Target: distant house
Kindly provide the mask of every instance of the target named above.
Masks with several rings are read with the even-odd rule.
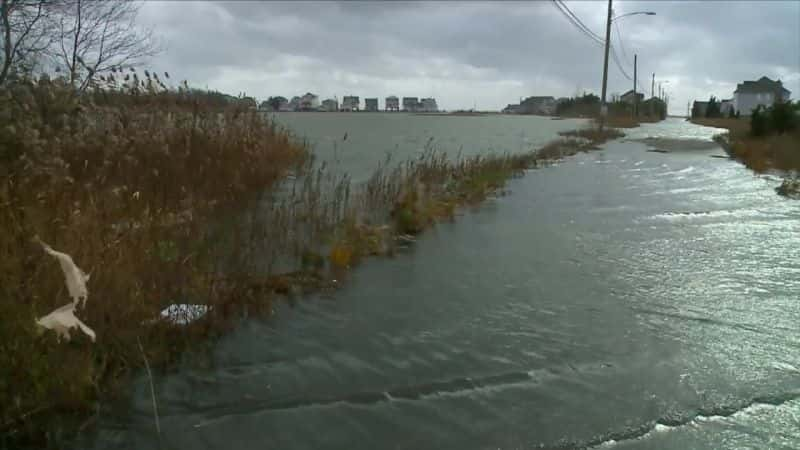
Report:
[[[320,110],[322,111],[329,112],[335,112],[339,110],[338,103],[339,102],[335,99],[327,99],[322,101]]]
[[[784,88],[780,80],[774,81],[765,76],[756,81],[745,81],[737,85],[737,89],[734,91],[733,106],[734,110],[740,114],[745,116],[750,115],[755,108],[760,105],[766,107],[772,106],[777,101],[789,101],[791,92]]]
[[[734,103],[734,99],[725,99],[720,101],[720,112],[723,117],[728,117],[732,111],[735,113]]]
[[[651,97],[640,104],[639,109],[640,114],[647,116],[654,117],[658,117],[665,118],[667,114],[667,106],[665,102],[659,98],[655,97]],[[696,102],[699,103],[706,103],[707,108],[707,102]],[[705,114],[705,109],[703,111]]]
[[[625,103],[631,104],[640,103],[644,100],[644,94],[636,92],[636,94],[633,90],[629,90],[620,96],[619,100]]]
[[[416,112],[419,106],[419,101],[417,97],[403,97],[402,102],[402,107],[403,111]]]
[[[307,93],[300,98],[299,109],[303,111],[313,111],[318,109],[320,105],[318,96],[311,93]]]
[[[275,97],[271,97],[267,100],[261,102],[258,109],[265,112],[271,112],[284,111],[288,109],[288,101],[285,97],[277,96]]]
[[[264,112],[271,112],[275,111],[275,110],[270,103],[266,101],[262,101],[259,105],[258,110]]]
[[[284,99],[284,101],[279,103],[278,111],[282,112],[286,112],[295,111],[289,101]]]
[[[255,98],[247,96],[237,99],[237,102],[242,106],[246,107],[250,109],[257,109],[257,103],[255,99]]]
[[[523,100],[520,104],[521,113],[528,114],[551,115],[555,113],[556,107],[556,101],[554,97],[550,96],[532,96]]]
[[[438,107],[435,98],[423,98],[418,106],[417,110],[421,112],[438,112]]]
[[[378,110],[378,99],[376,98],[365,98],[365,111],[373,112],[377,112]]]
[[[399,101],[398,97],[394,96],[390,96],[385,98],[385,110],[388,111],[399,111]]]
[[[356,96],[345,96],[342,101],[340,111],[358,111],[360,107],[360,97]]]
[[[706,117],[707,113],[708,105],[709,101],[694,101],[692,107],[692,117]]]
[[[501,112],[505,114],[521,114],[522,110],[522,108],[520,104],[508,104]]]

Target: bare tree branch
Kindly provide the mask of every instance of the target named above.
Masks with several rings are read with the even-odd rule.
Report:
[[[105,72],[132,67],[142,62],[146,58],[155,54],[159,51],[150,31],[143,29],[135,23],[141,4],[137,2],[126,0],[89,1],[85,0],[68,0],[60,25],[60,41],[58,59],[69,73],[70,82],[80,90],[84,90],[93,85],[98,77]]]
[[[2,49],[0,56],[0,85],[4,84],[13,73],[24,72],[27,64],[44,53],[52,42],[52,34],[46,22],[50,17],[51,6],[57,3],[44,0],[0,0],[0,42]]]

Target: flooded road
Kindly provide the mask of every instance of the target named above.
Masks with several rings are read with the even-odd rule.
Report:
[[[601,151],[583,154],[509,182],[511,195],[495,198],[422,234],[415,244],[391,259],[373,259],[356,269],[337,292],[279,306],[269,320],[250,320],[215,345],[210,365],[191,364],[155,378],[164,449],[498,449],[581,448],[658,449],[800,448],[800,233],[800,204],[774,194],[780,180],[755,175],[736,162],[710,156],[724,154],[720,148],[654,154],[645,143],[625,140],[607,143]],[[81,448],[112,449],[157,449],[147,380],[137,379],[133,400],[102,415],[97,433]],[[672,120],[630,132],[630,140],[651,137],[710,139],[715,131]]]

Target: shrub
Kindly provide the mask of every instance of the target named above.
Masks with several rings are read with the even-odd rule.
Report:
[[[790,102],[777,102],[769,109],[770,127],[772,129],[779,134],[782,134],[795,128],[797,117],[797,107]]]
[[[769,131],[769,122],[768,111],[764,111],[761,105],[759,105],[751,112],[751,134],[758,137],[766,135]]]
[[[800,102],[794,104],[791,102],[778,102],[768,108],[764,108],[760,105],[754,110],[751,116],[751,134],[754,136],[764,136],[772,133],[783,134],[798,128],[798,123],[800,123]]]

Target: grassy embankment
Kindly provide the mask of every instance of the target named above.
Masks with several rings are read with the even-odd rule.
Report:
[[[0,446],[52,447],[92,422],[99,412],[99,400],[122,392],[131,371],[143,367],[145,356],[156,369],[166,367],[187,350],[196,349],[232,327],[243,313],[271,315],[271,302],[309,290],[329,287],[364,256],[392,254],[397,242],[455,214],[457,208],[475,203],[503,189],[506,180],[526,170],[580,152],[621,135],[617,130],[579,130],[527,154],[476,157],[454,161],[433,151],[399,166],[380,168],[364,185],[352,186],[346,176],[333,176],[322,167],[315,167],[308,150],[254,111],[240,106],[221,107],[189,92],[123,93],[108,90],[78,97],[59,82],[20,83],[0,91],[0,314]],[[90,274],[88,303],[76,314],[98,334],[94,343],[76,330],[68,343],[37,326],[34,320],[69,301],[59,264],[36,243],[35,236],[73,257],[77,265]],[[203,317],[183,327],[159,318],[160,310],[172,303],[199,303],[211,308]]]
[[[752,132],[750,118],[692,118],[691,122],[700,125],[726,129],[729,131],[714,138],[734,158],[740,161],[755,172],[761,173],[772,170],[777,170],[787,172],[800,172],[800,127],[783,133],[765,133],[761,135],[757,135]]]

